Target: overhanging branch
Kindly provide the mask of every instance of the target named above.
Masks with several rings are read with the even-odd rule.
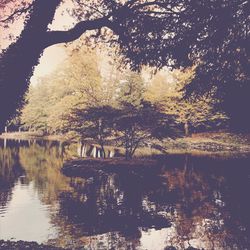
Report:
[[[78,23],[72,28],[66,31],[48,31],[47,33],[47,37],[45,40],[45,47],[60,43],[65,43],[73,41],[77,39],[84,33],[89,30],[101,29],[103,27],[111,27],[111,23],[108,18],[110,17],[108,16],[104,16],[106,17],[98,18],[98,19],[82,21]]]

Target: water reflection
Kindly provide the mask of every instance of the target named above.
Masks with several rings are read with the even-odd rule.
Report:
[[[14,186],[14,184],[20,175],[21,176],[24,172],[23,170],[18,163],[18,157],[19,159],[18,151],[15,149],[7,148],[3,150],[0,146],[0,167],[1,165],[0,172],[0,206],[4,207],[11,197],[11,190]],[[0,217],[2,212],[0,210]]]
[[[25,179],[19,179],[16,184],[12,191],[12,198],[7,205],[5,213],[1,216],[0,221],[0,234],[1,238],[6,239],[20,239],[29,241],[36,240],[41,241],[39,242],[46,241],[52,237],[52,238],[56,237],[56,231],[50,225],[49,213],[51,209],[41,202],[32,182],[28,184]]]
[[[42,242],[46,241],[57,236],[57,230],[56,225],[52,225],[50,217],[57,211],[57,196],[60,191],[69,189],[67,182],[68,178],[60,175],[60,170],[63,160],[57,143],[51,143],[28,141],[19,142],[15,141],[10,141],[3,143],[4,147],[0,147],[0,226],[0,239],[9,239],[24,240]]]
[[[229,159],[231,160],[182,156],[160,157],[158,167],[136,168],[124,168],[114,167],[101,170],[87,169],[81,178],[66,177],[59,172],[64,160],[73,156],[77,151],[77,145],[64,145],[54,142],[9,142],[0,144],[0,239],[31,240],[69,248],[80,247],[84,245],[87,249],[171,249],[187,249],[191,247],[201,249],[247,249],[250,245],[250,204],[248,193],[250,186],[250,179],[249,158]]]

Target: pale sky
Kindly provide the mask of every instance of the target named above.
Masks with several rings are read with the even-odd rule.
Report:
[[[41,58],[40,57],[40,62],[35,68],[34,73],[30,81],[31,84],[36,84],[39,78],[51,73],[52,72],[61,64],[62,64],[65,59],[66,59],[66,55],[65,48],[61,45],[55,45],[45,49],[45,50]]]

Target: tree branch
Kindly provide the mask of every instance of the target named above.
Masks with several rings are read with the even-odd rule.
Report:
[[[98,8],[95,8],[92,4],[92,6],[85,3],[81,3],[81,4],[91,10],[94,10],[101,15],[102,18],[104,15],[105,15],[103,11],[102,13]]]
[[[15,10],[14,12],[4,19],[2,19],[1,18],[0,23],[4,23],[10,21],[14,19],[16,15],[22,15],[22,14],[27,12],[33,5],[34,4],[30,4],[26,7],[25,7]]]
[[[131,7],[135,2],[136,4],[137,0],[129,0],[131,1],[127,1],[124,6]]]
[[[152,14],[157,16],[161,15],[159,16],[170,15],[175,15],[176,17],[177,13],[170,12],[166,11],[154,11],[150,10],[152,11],[139,11],[136,13],[141,14],[145,14],[150,15]]]
[[[73,41],[77,39],[84,33],[89,30],[101,29],[103,27],[111,27],[111,23],[109,20],[109,16],[104,16],[106,17],[99,18],[92,20],[90,20],[82,21],[78,23],[72,28],[66,31],[48,31],[47,33],[47,37],[45,40],[45,47],[60,43],[65,43]]]
[[[162,9],[162,13],[173,14],[179,15],[180,14],[179,10],[178,12],[173,10],[173,8],[169,7],[167,7],[164,3],[156,1],[151,1],[153,2],[147,2],[136,5],[131,8],[131,9],[135,10],[139,10],[144,8],[145,7],[150,7],[154,6],[159,7]],[[152,12],[154,11],[152,10],[151,10]]]

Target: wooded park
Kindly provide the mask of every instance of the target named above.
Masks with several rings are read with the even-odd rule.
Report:
[[[250,202],[247,192],[249,188],[250,138],[250,64],[250,2],[244,0],[24,0],[0,0],[0,249],[139,249],[143,250],[192,249],[250,249]]]

